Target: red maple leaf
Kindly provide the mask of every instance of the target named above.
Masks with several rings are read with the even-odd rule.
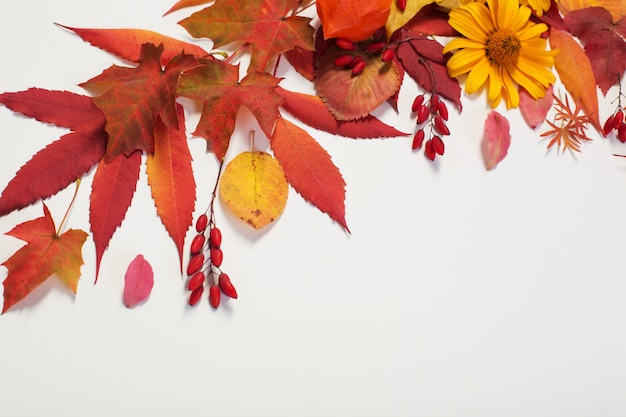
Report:
[[[213,5],[197,12],[179,22],[191,35],[197,38],[205,37],[211,39],[216,47],[220,47],[236,41],[242,41],[253,45],[250,70],[265,71],[271,59],[298,46],[306,50],[313,50],[313,36],[314,30],[310,23],[311,19],[289,14],[299,6],[299,0],[217,0]]]
[[[89,89],[108,88],[103,94],[93,99],[95,103],[104,113],[107,120],[106,128],[109,138],[104,160],[109,162],[121,154],[128,156],[136,150],[141,150],[151,154],[154,150],[154,131],[158,115],[169,128],[178,128],[179,124],[175,101],[176,95],[176,87],[181,71],[197,64],[196,57],[182,53],[170,60],[164,70],[161,66],[160,59],[164,49],[162,45],[158,47],[151,44],[143,44],[139,66],[133,68],[114,65],[99,75],[80,85]]]
[[[82,253],[82,247],[89,234],[83,231],[70,229],[61,235],[56,229],[54,222],[46,205],[44,204],[44,216],[18,225],[6,234],[25,241],[27,245],[18,250],[15,254],[2,264],[8,268],[8,275],[4,282],[4,298],[3,313],[29,294],[49,277],[54,274],[71,290],[76,293],[81,268],[83,264]]]
[[[580,39],[584,46],[585,53],[589,57],[597,84],[605,96],[611,86],[617,85],[623,76],[626,69],[626,31],[626,18],[622,17],[618,22],[614,23],[611,13],[602,7],[591,7],[570,12],[564,18],[565,25],[572,34]]]
[[[106,120],[101,110],[92,103],[92,98],[65,91],[52,91],[34,88],[25,91],[0,94],[0,102],[10,109],[40,121],[71,129],[73,132],[65,135],[38,152],[33,158],[23,165],[0,195],[0,216],[25,207],[55,194],[89,171],[101,158],[106,148],[107,136],[104,128]]]
[[[202,115],[194,134],[207,139],[209,149],[215,154],[218,159],[222,160],[228,148],[230,138],[235,126],[237,112],[242,105],[247,107],[253,113],[267,137],[271,136],[275,121],[279,118],[278,108],[282,101],[281,97],[275,92],[275,88],[281,80],[267,73],[254,71],[248,73],[240,82],[239,77],[239,67],[215,60],[193,68],[183,73],[178,86],[178,94],[192,99],[200,100],[203,104]]]

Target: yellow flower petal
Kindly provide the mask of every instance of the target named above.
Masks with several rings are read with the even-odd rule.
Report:
[[[448,72],[451,77],[457,77],[468,72],[483,58],[485,58],[485,50],[465,49],[458,52],[453,55],[448,62]]]
[[[475,92],[483,86],[487,79],[489,75],[490,63],[488,59],[484,56],[474,67],[470,72],[466,80],[465,87],[467,93],[471,94]]]

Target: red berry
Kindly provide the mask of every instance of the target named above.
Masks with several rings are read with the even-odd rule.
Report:
[[[430,113],[430,111],[428,107],[424,105],[421,105],[417,111],[417,124],[421,124],[425,122],[427,119]]]
[[[445,148],[443,140],[439,137],[438,136],[434,136],[431,140],[432,146],[433,149],[436,154],[443,155],[444,153]]]
[[[615,115],[612,115],[608,117],[603,126],[603,132],[606,136],[607,135],[613,130],[614,130],[614,123]]]
[[[201,252],[205,242],[205,237],[203,234],[199,234],[194,237],[194,238],[191,244],[190,251],[191,255],[195,255]]]
[[[433,147],[433,143],[432,139],[427,141],[426,140],[424,152],[425,155],[429,160],[434,161],[435,157],[436,157],[436,153]]]
[[[209,235],[209,243],[211,247],[219,248],[221,246],[222,240],[222,235],[220,230],[216,227],[212,228],[211,229]]]
[[[395,53],[393,49],[389,48],[384,50],[381,56],[381,60],[384,62],[388,62],[392,61],[395,56]]]
[[[212,247],[210,250],[211,262],[214,266],[219,267],[221,266],[223,258],[223,254],[221,249],[219,248]]]
[[[218,308],[218,307],[220,303],[220,299],[221,293],[219,287],[216,285],[211,285],[209,288],[209,301],[210,305],[214,308]]]
[[[420,129],[415,133],[412,144],[412,149],[415,150],[420,148],[421,147],[425,137],[424,129]]]
[[[230,280],[229,276],[225,273],[221,273],[218,280],[218,283],[221,290],[225,295],[231,298],[235,299],[237,298],[237,294],[236,290]]]
[[[189,302],[188,302],[190,306],[194,306],[197,304],[201,297],[204,291],[204,287],[200,286],[192,291],[189,298]]]
[[[356,49],[356,44],[352,41],[348,39],[344,38],[337,38],[335,41],[336,45],[341,49],[351,51]]]
[[[624,113],[622,110],[619,110],[615,113],[614,118],[613,125],[614,129],[618,129],[621,127],[622,123],[624,120]]]
[[[434,126],[436,131],[440,134],[445,136],[450,134],[450,132],[443,119],[441,116],[435,116],[434,121]]]
[[[366,63],[364,59],[360,57],[356,57],[354,66],[352,68],[352,73],[353,75],[357,75],[361,73],[365,68],[366,67]]]
[[[413,102],[412,107],[412,111],[415,112],[420,108],[421,108],[424,102],[425,98],[423,94],[417,96],[416,97]]]
[[[439,97],[436,95],[432,95],[431,98],[430,103],[430,107],[433,113],[437,111],[437,107],[439,102]]]
[[[397,6],[400,11],[405,11],[407,2],[407,0],[397,0],[396,3]]]
[[[350,66],[353,62],[355,58],[354,56],[350,55],[343,55],[337,58],[336,58],[334,62],[335,66],[339,67]]]
[[[366,47],[366,52],[376,54],[382,52],[385,46],[385,42],[379,41],[381,42],[375,42],[371,44]]]
[[[196,222],[196,230],[198,233],[202,233],[206,228],[208,224],[208,216],[205,214],[201,214],[198,218]]]
[[[626,123],[623,123],[619,128],[617,133],[617,137],[622,143],[626,142]]]
[[[436,110],[439,115],[446,121],[448,120],[448,110],[446,105],[443,101],[439,100],[437,104]]]
[[[190,276],[194,274],[200,270],[204,263],[204,254],[200,253],[193,256],[189,262],[187,269],[187,275]]]
[[[204,272],[200,271],[196,273],[189,279],[187,287],[188,290],[193,291],[202,286],[204,282],[205,278],[205,276]]]

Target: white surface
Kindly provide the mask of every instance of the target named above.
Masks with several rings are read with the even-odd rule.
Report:
[[[236,223],[218,206],[217,217],[224,234],[224,265],[241,297],[212,311],[206,300],[190,310],[174,247],[157,218],[143,173],[128,216],[105,254],[98,284],[93,283],[95,256],[91,239],[85,244],[83,274],[76,299],[51,279],[12,311],[0,317],[0,408],[3,416],[172,416],[176,415],[257,416],[626,416],[626,257],[626,160],[610,154],[626,152],[624,145],[598,138],[577,156],[545,151],[546,142],[523,125],[517,112],[506,113],[513,124],[513,142],[507,158],[492,172],[485,171],[480,152],[482,124],[487,112],[484,95],[465,100],[465,112],[451,115],[452,137],[446,140],[446,155],[434,164],[410,150],[410,138],[356,141],[313,132],[341,170],[348,184],[346,205],[350,236],[292,191],[283,217],[266,231],[255,233]],[[190,12],[160,17],[175,1],[94,1],[52,0],[6,3],[0,16],[3,64],[0,68],[0,92],[37,87],[83,92],[76,86],[118,60],[52,24],[82,27],[133,27],[151,29],[183,39],[190,39],[176,23]],[[0,185],[2,189],[29,156],[65,132],[13,114],[0,108]],[[156,270],[154,290],[148,302],[130,311],[121,304],[125,266],[141,252]],[[201,138],[190,141],[199,181],[198,212],[208,204],[216,167]],[[405,131],[414,128],[408,109],[416,90],[411,80],[405,79],[400,116],[386,107],[376,114]],[[91,179],[84,180],[68,226],[88,230],[87,211]],[[0,218],[0,233],[5,233],[18,223],[41,215],[41,204]],[[242,111],[229,157],[246,148],[251,116]],[[74,190],[70,188],[49,200],[53,216],[59,222]],[[0,235],[0,259],[4,261],[23,243]],[[283,86],[302,91],[311,88],[290,74]],[[603,104],[603,119],[610,109]]]

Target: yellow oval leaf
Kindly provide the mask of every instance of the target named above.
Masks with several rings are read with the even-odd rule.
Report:
[[[273,222],[283,211],[286,204],[288,192],[288,185],[282,168],[278,161],[269,154],[264,152],[242,152],[233,159],[226,167],[221,177],[219,193],[220,197],[225,204],[235,215],[254,228],[259,229]]]

